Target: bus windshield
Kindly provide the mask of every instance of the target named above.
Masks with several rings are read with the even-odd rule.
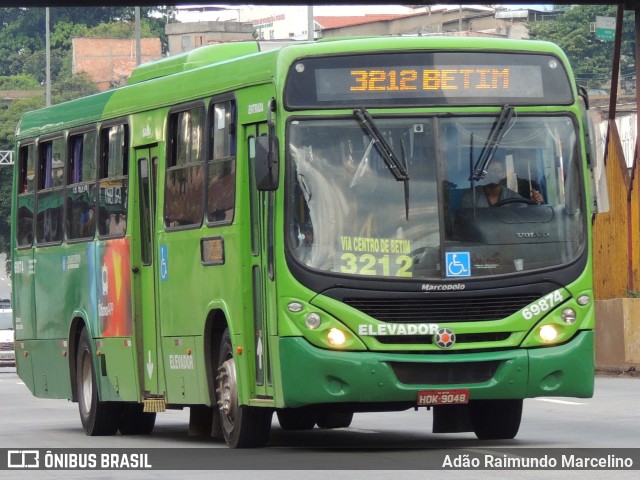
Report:
[[[496,126],[499,115],[395,117],[369,116],[378,134],[373,135],[357,118],[295,118],[288,125],[290,176],[289,181],[288,242],[293,258],[307,268],[344,275],[433,279],[509,274],[557,266],[573,261],[582,251],[587,240],[576,125],[572,117],[565,115],[526,115],[513,112],[506,123]],[[408,173],[408,180],[393,174],[394,166],[384,159],[385,148],[391,148],[398,168]]]

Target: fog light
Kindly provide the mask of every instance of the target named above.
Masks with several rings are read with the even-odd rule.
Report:
[[[327,337],[330,344],[334,346],[341,346],[345,343],[346,339],[345,333],[336,328],[331,328],[328,333]]]
[[[576,312],[571,308],[565,308],[562,312],[561,316],[564,322],[568,324],[572,324],[575,323],[576,319]]]
[[[557,338],[558,334],[556,327],[552,325],[545,325],[540,328],[539,333],[540,337],[544,342],[549,343],[553,342]]]
[[[319,314],[312,312],[307,315],[305,320],[306,326],[310,329],[315,329],[320,326],[321,322],[321,318]]]

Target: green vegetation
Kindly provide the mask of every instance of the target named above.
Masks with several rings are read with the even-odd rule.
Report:
[[[613,42],[598,40],[595,34],[590,31],[590,24],[595,22],[597,16],[606,17],[616,17],[616,6],[598,5],[581,5],[570,7],[565,5],[556,7],[566,9],[565,13],[552,20],[533,22],[528,23],[530,39],[545,40],[558,44],[567,54],[579,83],[585,87],[594,88],[609,88],[608,84],[611,78],[613,51]],[[628,72],[633,73],[635,68],[634,57],[634,24],[633,11],[627,10],[624,15],[623,32],[623,39],[621,51],[621,70],[623,75]]]

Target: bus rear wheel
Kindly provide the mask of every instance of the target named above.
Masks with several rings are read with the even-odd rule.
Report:
[[[517,435],[521,421],[523,402],[522,398],[514,400],[477,400],[469,402],[469,412],[471,424],[474,432],[479,440],[491,440],[512,439]]]
[[[230,334],[227,328],[221,339],[216,380],[216,393],[220,416],[222,431],[225,440],[229,447],[236,448],[251,448],[264,446],[267,441],[270,432],[273,410],[265,408],[253,407],[239,404],[236,371]]]
[[[83,329],[80,336],[76,361],[76,395],[78,402],[81,421],[86,434],[90,436],[99,436],[114,435],[118,429],[121,412],[121,405],[116,402],[101,402],[98,397],[96,374],[93,359],[92,349],[87,330]]]

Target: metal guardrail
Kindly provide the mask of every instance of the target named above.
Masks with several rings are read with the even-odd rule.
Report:
[[[13,165],[14,161],[13,160],[13,151],[4,151],[0,150],[0,165]]]

